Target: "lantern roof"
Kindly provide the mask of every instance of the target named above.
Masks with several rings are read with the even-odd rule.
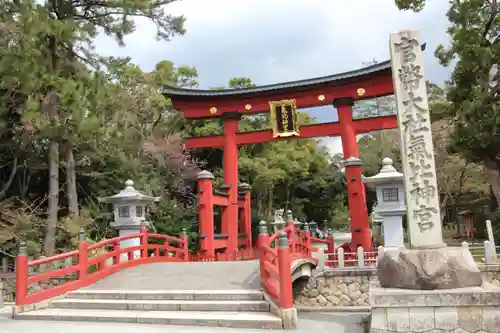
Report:
[[[386,183],[403,182],[403,174],[399,172],[394,168],[392,159],[386,156],[382,161],[382,168],[378,174],[371,177],[363,177],[363,181],[370,187],[374,186],[378,184]]]
[[[125,188],[118,193],[112,196],[105,197],[99,198],[99,202],[111,203],[115,204],[125,202],[129,202],[133,201],[147,203],[158,202],[160,199],[160,197],[155,197],[144,194],[138,191],[134,187],[134,182],[131,180],[127,180],[125,183]]]

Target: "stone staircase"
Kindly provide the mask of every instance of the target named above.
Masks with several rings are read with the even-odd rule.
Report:
[[[270,313],[270,305],[264,300],[262,292],[255,290],[198,290],[194,291],[180,290],[108,290],[82,289],[68,294],[63,298],[52,300],[48,308],[16,314],[14,319],[35,320],[91,321],[141,323],[151,324],[245,328],[268,329],[282,329],[282,323],[281,319]]]

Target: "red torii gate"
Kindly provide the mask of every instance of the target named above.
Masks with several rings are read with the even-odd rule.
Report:
[[[238,146],[242,145],[291,139],[330,136],[341,136],[347,183],[349,212],[351,220],[352,246],[356,247],[361,246],[366,249],[371,248],[371,241],[365,193],[356,135],[373,131],[398,128],[396,115],[354,120],[352,118],[352,107],[356,101],[394,94],[392,75],[390,62],[387,61],[353,71],[312,79],[241,89],[207,90],[187,89],[172,87],[165,87],[163,93],[170,98],[175,109],[182,111],[185,119],[212,119],[222,117],[224,122],[224,135],[193,137],[187,138],[186,145],[187,149],[208,148],[223,148],[224,183],[228,188],[229,203],[226,208],[222,223],[222,232],[228,235],[227,252],[236,251],[238,242]],[[248,115],[270,112],[270,102],[280,101],[293,100],[297,108],[304,108],[332,104],[338,111],[338,122],[316,124],[300,127],[300,135],[293,137],[276,137],[272,130],[266,130],[238,133],[238,122],[242,115]],[[200,216],[200,224],[205,223]]]

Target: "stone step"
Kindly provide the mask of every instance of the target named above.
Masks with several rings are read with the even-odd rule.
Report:
[[[262,312],[232,312],[214,311],[210,312],[194,311],[148,311],[126,310],[79,309],[66,309],[46,308],[48,309],[37,310],[16,314],[14,319],[25,320],[90,321],[111,322],[119,322],[153,324],[197,326],[223,327],[240,328],[271,329],[282,329],[282,323],[280,319],[270,313]]]
[[[78,299],[111,299],[134,300],[263,300],[263,295],[261,291],[257,290],[105,290],[81,289],[67,294],[67,298]]]
[[[56,308],[77,309],[94,309],[117,310],[137,310],[160,311],[238,311],[261,312],[270,311],[270,305],[266,301],[260,300],[140,300],[118,299],[78,299],[66,298],[52,301],[52,307]]]

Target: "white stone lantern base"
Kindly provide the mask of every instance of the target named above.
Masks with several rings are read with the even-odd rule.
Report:
[[[378,214],[382,217],[382,221],[384,242],[384,248],[389,249],[405,249],[404,236],[404,230],[402,220],[403,214],[393,211],[389,214],[379,211]]]
[[[140,233],[142,227],[146,226],[146,224],[140,224],[142,225],[119,226],[114,227],[118,229],[120,237],[125,236],[132,235]],[[140,237],[136,237],[134,238],[126,239],[120,241],[120,248],[124,249],[124,248],[140,246],[141,242]],[[140,250],[136,250],[134,253],[134,259],[140,258]],[[121,261],[125,260],[126,261],[128,257],[127,253],[123,253],[121,256]]]

